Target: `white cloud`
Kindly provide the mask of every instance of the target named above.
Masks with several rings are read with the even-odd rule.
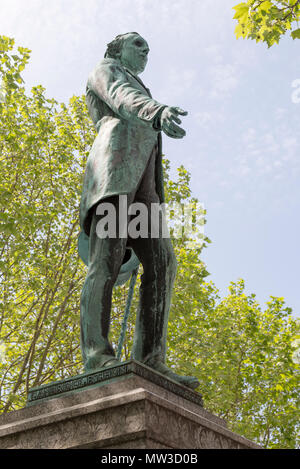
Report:
[[[223,58],[222,47],[220,44],[212,44],[207,47],[204,48],[204,52],[207,56],[207,57],[210,61],[216,63],[214,64],[219,64],[223,62]]]
[[[160,95],[164,97],[167,102],[175,102],[178,100],[182,100],[182,97],[192,92],[195,99],[199,99],[203,92],[198,80],[198,74],[196,69],[177,67],[179,68],[172,67],[168,72],[166,78],[163,82],[163,87],[159,91]]]
[[[249,127],[244,133],[243,131],[242,137],[242,141],[246,144],[250,145],[254,143],[256,138],[257,133],[255,128]]]
[[[239,76],[238,67],[234,64],[227,63],[223,64],[219,63],[210,69],[211,82],[212,84],[210,94],[212,98],[221,99],[230,96],[233,90],[237,87],[239,80]]]
[[[293,135],[293,130],[285,126],[278,125],[271,129],[263,131],[260,127],[256,128],[248,128],[242,133],[239,139],[241,143],[237,142],[237,146],[240,150],[234,159],[235,164],[229,172],[240,178],[248,177],[251,171],[254,177],[265,176],[269,179],[282,179],[291,169],[294,173],[300,171],[300,162],[298,157],[300,149],[300,142],[297,136]]]
[[[285,108],[279,107],[275,110],[275,118],[278,120],[286,119],[288,112],[289,111]]]
[[[197,112],[194,114],[194,118],[199,127],[200,127],[206,130],[213,131],[216,129],[214,128],[224,122],[225,118],[225,116],[223,110],[213,110],[211,111],[201,111]]]

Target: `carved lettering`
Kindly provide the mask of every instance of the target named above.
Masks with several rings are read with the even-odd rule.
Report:
[[[29,391],[27,403],[34,403],[40,400],[52,397],[58,397],[62,394],[87,388],[106,381],[110,379],[128,374],[133,373],[143,378],[156,384],[169,391],[198,405],[202,406],[202,397],[195,392],[187,388],[185,389],[181,386],[162,376],[138,363],[134,362],[129,362],[116,367],[106,369],[106,370],[79,377],[72,378],[65,382],[44,385],[37,389]]]

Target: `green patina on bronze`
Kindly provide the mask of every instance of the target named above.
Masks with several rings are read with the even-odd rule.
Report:
[[[177,395],[197,404],[203,406],[201,395],[192,390],[184,388],[174,381],[160,374],[148,367],[132,360],[110,367],[71,377],[57,382],[39,386],[29,390],[27,401],[27,407],[44,402],[53,398],[64,397],[87,389],[98,388],[106,385],[133,377],[138,376],[148,380]]]
[[[117,239],[97,239],[96,228],[99,217],[96,212],[97,204],[109,201],[114,205],[119,213],[118,196],[126,195],[130,203],[141,198],[147,204],[154,202],[164,203],[161,132],[172,138],[183,138],[186,132],[180,127],[179,116],[188,114],[179,108],[161,104],[153,99],[149,90],[138,76],[145,68],[149,51],[148,43],[137,32],[118,36],[108,46],[105,56],[88,78],[86,98],[89,112],[98,133],[89,155],[84,180],[80,210],[81,240],[78,247],[88,266],[88,274],[83,288],[81,302],[81,343],[85,371],[89,371],[119,363],[108,339],[112,288],[117,281],[126,251],[130,245],[138,259],[143,264],[144,274],[141,279],[140,302],[137,316],[132,357],[184,385],[194,388],[199,384],[195,378],[180,376],[168,369],[165,364],[167,325],[173,284],[176,273],[176,261],[170,239],[147,240]],[[132,270],[136,269],[136,263],[132,263]]]
[[[89,235],[89,222],[88,211],[100,200],[114,195],[127,194],[136,188],[141,178],[152,149],[158,138],[159,130],[154,124],[160,113],[166,107],[151,98],[150,93],[135,74],[140,72],[146,64],[148,46],[145,41],[144,47],[137,47],[133,44],[136,35],[127,35],[126,47],[122,47],[122,54],[120,59],[112,58],[106,58],[99,63],[88,79],[87,90],[87,103],[91,117],[98,132],[88,159],[83,188],[80,210],[80,217],[81,227]],[[161,201],[164,201],[161,158],[157,159],[156,187]],[[161,156],[161,138],[158,152]]]

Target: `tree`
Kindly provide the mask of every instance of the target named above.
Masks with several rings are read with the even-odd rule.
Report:
[[[86,107],[84,97],[73,97],[67,106],[45,97],[45,89],[37,85],[27,96],[23,84],[21,74],[29,58],[29,50],[20,47],[15,54],[13,40],[0,35],[0,71],[3,82],[1,103],[0,154],[1,162],[0,185],[0,252],[1,297],[0,322],[0,408],[3,413],[24,406],[28,388],[82,373],[79,322],[79,300],[86,269],[77,256],[78,212],[85,162],[95,135]],[[299,378],[299,366],[293,357],[299,327],[281,298],[272,298],[265,311],[258,305],[254,295],[246,296],[242,280],[230,286],[229,295],[221,300],[217,288],[207,280],[208,273],[201,257],[202,250],[210,242],[198,230],[194,233],[185,232],[173,241],[179,266],[170,318],[168,340],[168,365],[180,373],[192,373],[199,378],[206,408],[227,419],[230,428],[269,447],[297,447],[297,385]],[[169,176],[170,163],[165,159],[166,191],[167,201],[184,207],[195,202],[190,189],[190,175],[182,165],[178,170],[177,181],[172,181]],[[128,284],[114,289],[112,316],[111,340],[117,346],[128,288]],[[123,352],[123,359],[129,359],[133,335],[138,294],[136,287]],[[183,225],[182,212],[175,218],[171,230]],[[195,219],[196,212],[192,209],[192,220],[198,227],[199,219]]]
[[[274,0],[270,1],[260,0],[248,0],[239,4],[234,7],[235,11],[234,19],[238,21],[235,32],[237,38],[247,38],[254,39],[258,42],[265,42],[270,47],[279,41],[284,34],[288,31],[293,39],[300,39],[300,28],[298,28],[298,22],[300,19],[300,0],[292,0],[280,1]]]
[[[78,334],[79,308],[79,293],[84,271],[76,252],[76,239],[78,232],[77,216],[84,160],[87,155],[94,133],[82,98],[72,98],[68,107],[45,97],[45,90],[39,86],[33,88],[30,96],[26,95],[20,74],[29,58],[29,50],[19,47],[17,53],[12,54],[13,40],[1,36],[0,45],[1,54],[0,71],[2,76],[5,101],[0,106],[1,119],[0,140],[1,168],[0,181],[1,207],[0,218],[1,224],[0,247],[1,290],[0,339],[5,350],[5,362],[1,362],[1,408],[6,411],[22,406],[29,387],[50,380],[74,374],[81,369]]]
[[[296,448],[299,444],[299,366],[294,359],[294,341],[299,333],[299,323],[291,317],[291,309],[286,307],[283,298],[271,297],[265,310],[260,307],[254,295],[246,295],[244,282],[240,280],[230,285],[228,296],[219,301],[215,295],[210,296],[211,305],[204,305],[199,294],[188,298],[188,302],[183,301],[184,305],[180,305],[180,295],[176,294],[174,314],[175,322],[170,340],[170,350],[169,359],[173,365],[187,373],[196,371],[207,408],[227,420],[231,429],[269,448]],[[206,283],[199,289],[207,288]]]

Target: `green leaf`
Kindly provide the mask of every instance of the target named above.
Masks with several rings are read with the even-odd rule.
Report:
[[[291,32],[291,35],[294,40],[296,39],[300,39],[300,28],[297,29]]]

